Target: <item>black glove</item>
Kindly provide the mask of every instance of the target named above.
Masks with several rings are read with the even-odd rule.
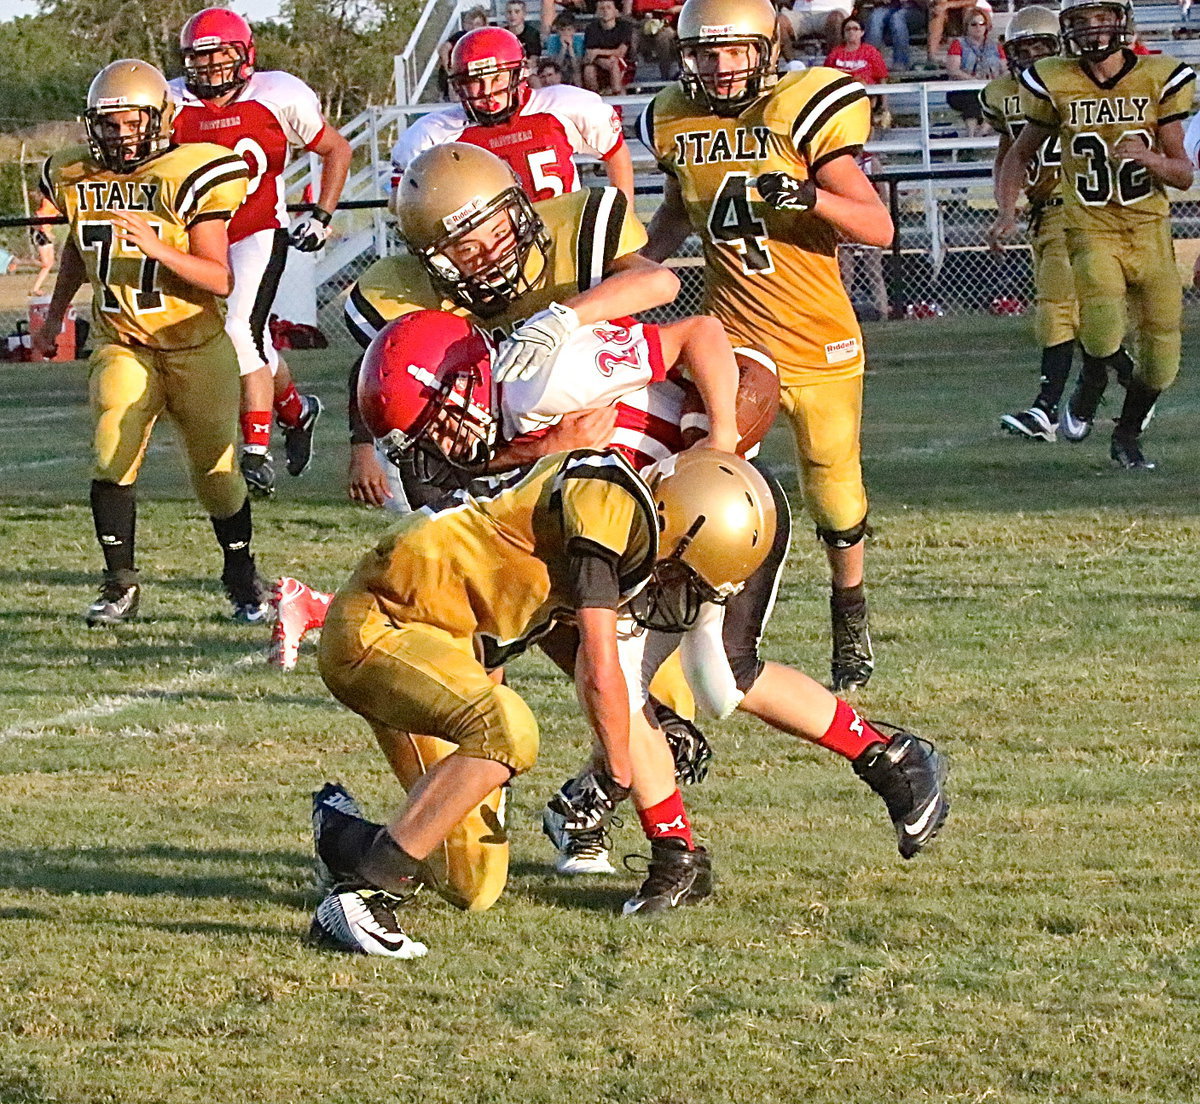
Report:
[[[556,795],[548,803],[548,808],[563,819],[563,827],[570,831],[590,830],[606,825],[617,806],[629,797],[630,789],[615,782],[606,772],[593,768],[566,782]]]
[[[303,216],[292,226],[289,236],[291,246],[302,252],[314,252],[322,248],[330,234],[329,225],[333,215],[317,206],[311,213]]]
[[[804,212],[811,210],[816,202],[816,187],[812,180],[799,180],[782,172],[771,172],[759,175],[757,179],[757,188],[761,199],[776,211]]]

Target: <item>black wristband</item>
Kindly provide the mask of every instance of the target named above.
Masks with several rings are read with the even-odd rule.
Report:
[[[311,213],[311,217],[326,227],[328,227],[333,217],[332,213],[325,210],[319,207],[314,207]]]

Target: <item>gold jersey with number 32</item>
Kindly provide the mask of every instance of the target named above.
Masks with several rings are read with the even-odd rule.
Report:
[[[842,282],[837,261],[837,233],[831,225],[815,214],[773,210],[760,199],[754,185],[758,175],[778,170],[800,180],[813,178],[823,165],[840,156],[857,154],[869,137],[870,108],[864,87],[836,69],[818,67],[784,76],[773,89],[735,117],[712,116],[676,83],[663,90],[647,108],[640,123],[640,136],[665,172],[678,182],[690,223],[702,240],[705,259],[705,310],[718,318],[738,343],[763,342],[777,363],[784,386],[854,377],[864,369],[861,332]]]
[[[1117,230],[1133,222],[1163,219],[1170,213],[1164,185],[1136,162],[1118,157],[1115,151],[1124,139],[1138,136],[1152,149],[1157,147],[1159,127],[1186,118],[1190,113],[1196,73],[1189,67],[1167,56],[1138,56],[1125,49],[1122,68],[1113,79],[1098,83],[1077,58],[1057,57],[1042,58],[1021,73],[1021,105],[1027,120],[1058,132],[1061,140],[1062,190],[1068,227],[1092,231]]]
[[[188,229],[207,219],[228,220],[243,201],[247,192],[248,166],[242,157],[221,146],[201,143],[170,148],[126,173],[115,173],[97,164],[86,147],[72,147],[48,158],[42,174],[41,189],[68,220],[71,239],[83,259],[93,291],[92,317],[100,342],[138,345],[164,351],[192,348],[207,342],[224,330],[224,306],[221,297],[190,284],[134,246],[121,242],[113,216],[116,212],[133,212],[145,218],[165,242],[186,253],[189,249]]]

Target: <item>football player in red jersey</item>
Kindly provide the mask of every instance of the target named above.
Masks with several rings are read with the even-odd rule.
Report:
[[[453,48],[449,81],[462,106],[431,112],[411,125],[393,148],[393,186],[416,155],[431,147],[450,142],[468,142],[497,154],[513,168],[528,195],[536,202],[579,189],[580,185],[573,155],[599,157],[605,164],[609,182],[633,201],[633,167],[617,113],[594,93],[568,84],[532,89],[527,81],[529,62],[517,37],[505,28],[485,27],[468,32]]]
[[[207,8],[190,18],[179,36],[185,76],[172,82],[172,92],[179,106],[173,134],[175,142],[210,142],[231,148],[247,161],[251,175],[247,199],[230,224],[230,258],[236,282],[228,301],[227,330],[237,350],[242,381],[242,471],[252,491],[265,497],[273,493],[275,484],[269,448],[272,406],[285,435],[287,471],[299,476],[311,461],[313,431],[322,406],[316,396],[301,396],[274,346],[267,325],[289,246],[308,253],[322,248],[352,160],[349,143],[324,121],[316,95],[306,84],[286,72],[256,70],[256,52],[251,28],[244,18],[225,8]],[[321,188],[314,210],[288,229],[282,175],[292,149],[303,149],[322,158]]]

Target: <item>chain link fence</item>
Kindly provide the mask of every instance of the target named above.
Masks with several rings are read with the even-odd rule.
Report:
[[[990,251],[985,234],[995,215],[988,165],[982,163],[954,179],[880,178],[899,233],[890,251],[847,245],[840,250],[843,278],[860,318],[867,322],[891,318],[896,324],[918,323],[924,318],[982,314],[1021,315],[1032,307],[1033,277],[1029,244],[1019,238],[1001,253]],[[10,219],[17,225],[5,229],[0,264],[9,258],[8,269],[0,278],[0,336],[9,335],[10,346],[28,332],[30,311],[38,302],[28,295],[37,271],[37,250],[29,236],[29,224]],[[318,324],[331,346],[349,348],[354,345],[341,320],[346,292],[378,256],[374,248],[356,255],[321,283],[317,292]],[[656,313],[655,320],[667,320],[698,312],[703,298],[703,264],[698,237],[688,239],[673,263],[683,287],[673,305]],[[1189,196],[1173,202],[1173,225],[1178,262],[1189,302],[1200,298],[1191,285],[1192,266],[1200,250],[1200,199]],[[349,236],[377,214],[365,203],[361,209],[346,213],[343,232]],[[639,215],[648,220],[659,200],[649,188],[638,200]],[[404,249],[391,227],[384,238],[389,253]],[[88,318],[87,293],[78,300],[80,318]],[[57,250],[65,233],[61,227],[50,227]],[[47,297],[53,286],[53,273],[44,286]]]

